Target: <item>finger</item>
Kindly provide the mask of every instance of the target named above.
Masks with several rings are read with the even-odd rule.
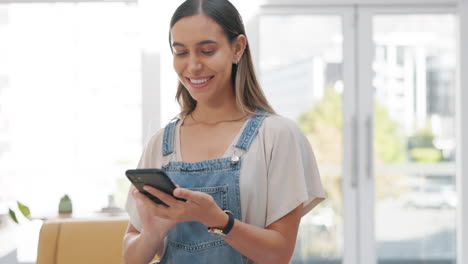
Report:
[[[132,193],[132,194],[134,197],[140,194],[141,195],[142,194],[137,188],[133,188]]]
[[[200,196],[202,193],[194,191],[184,188],[176,188],[173,193],[174,193],[174,196],[185,199],[189,201],[197,203],[200,199]]]
[[[148,198],[148,202],[152,204],[150,205],[156,209],[154,210],[152,210],[152,214],[163,218],[169,219],[169,215],[170,215],[169,211],[169,207],[166,206],[161,204],[158,204],[153,201],[149,199]]]
[[[156,210],[161,210],[161,208],[169,208],[165,205],[159,204],[154,201],[149,197],[138,190],[137,191],[134,195],[135,200],[145,208],[152,208],[156,207],[158,209]]]
[[[135,188],[132,192],[133,197],[136,199],[142,199],[142,197],[145,197],[139,190]]]
[[[139,200],[146,203],[147,202],[148,202],[155,203],[153,202],[152,202],[150,198],[145,195],[145,194],[141,192],[137,189],[135,188],[134,192],[132,193],[135,199]]]
[[[135,194],[135,199],[137,203],[141,206],[145,208],[151,208],[155,206],[156,205],[158,205],[148,197],[145,195],[139,192]]]
[[[133,188],[132,193],[132,197],[133,195],[134,199],[144,200],[145,198],[148,199],[148,197],[147,197],[141,192],[136,188]]]
[[[166,193],[148,185],[144,185],[143,189],[156,197],[169,206],[174,206],[177,200],[175,199],[170,195]]]
[[[169,215],[168,207],[162,204],[158,204],[156,203],[145,195],[139,192],[136,195],[136,203],[141,204],[140,208],[141,207],[147,209],[152,208],[151,211],[156,215],[161,217],[168,218],[167,216]],[[152,210],[155,209],[157,210]]]

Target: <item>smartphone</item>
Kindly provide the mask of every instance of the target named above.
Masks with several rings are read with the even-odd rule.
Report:
[[[125,173],[127,177],[136,188],[143,194],[149,198],[156,203],[159,204],[167,205],[159,199],[143,189],[144,185],[149,185],[166,193],[181,201],[187,201],[184,199],[173,196],[173,190],[177,187],[174,183],[164,171],[156,168],[150,169],[131,169],[126,171]]]

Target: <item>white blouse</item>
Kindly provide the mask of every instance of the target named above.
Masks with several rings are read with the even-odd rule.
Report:
[[[242,163],[240,173],[240,186],[242,221],[257,226],[264,228],[287,214],[303,203],[303,215],[306,214],[325,198],[325,193],[321,182],[316,160],[308,140],[293,121],[278,115],[272,115],[265,118],[257,135],[252,142],[249,149],[242,156]],[[141,157],[138,168],[161,168],[163,162],[162,151],[163,129],[159,129],[151,138],[147,144]],[[135,228],[141,231],[141,224],[133,197],[129,191],[126,206],[130,221]],[[181,161],[180,148],[180,126],[183,122],[179,121],[175,129],[174,148],[176,161]],[[236,144],[246,123],[222,157],[231,157],[234,153]]]

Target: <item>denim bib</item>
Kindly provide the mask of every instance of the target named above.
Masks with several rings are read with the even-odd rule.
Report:
[[[235,146],[234,154],[230,157],[226,157],[201,161],[192,163],[177,161],[172,161],[174,154],[174,134],[176,125],[179,120],[170,123],[164,128],[163,143],[163,169],[174,182],[185,188],[206,193],[212,196],[221,209],[231,211],[236,219],[242,220],[239,181],[239,177],[242,160],[242,154],[246,152],[256,135],[267,112],[257,109],[256,114],[251,117],[244,128],[240,137]],[[163,257],[159,263],[181,264],[188,263],[223,263],[230,264],[247,263],[247,258],[228,244],[223,238],[208,232],[206,226],[199,222],[179,222],[174,228],[169,231],[167,238],[167,246]]]

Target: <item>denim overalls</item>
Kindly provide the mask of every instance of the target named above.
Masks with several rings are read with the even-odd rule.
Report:
[[[242,220],[239,181],[239,177],[242,160],[242,154],[246,152],[256,135],[261,124],[265,117],[266,112],[258,109],[247,122],[235,146],[235,150],[233,156],[190,163],[177,161],[172,161],[174,153],[174,134],[176,125],[179,120],[170,123],[164,128],[163,143],[163,169],[175,183],[185,188],[210,194],[222,210],[230,210],[236,219]],[[181,264],[190,263],[246,263],[248,259],[228,244],[223,238],[207,232],[207,227],[199,222],[181,222],[169,231],[167,238],[167,246],[163,257],[159,263]]]

